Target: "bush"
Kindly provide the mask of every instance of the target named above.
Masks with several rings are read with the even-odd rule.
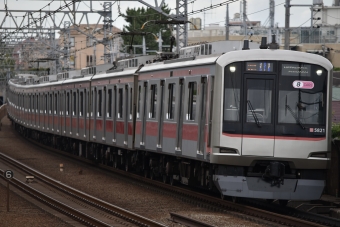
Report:
[[[332,136],[333,140],[335,138],[340,138],[340,124],[333,123],[332,126]]]

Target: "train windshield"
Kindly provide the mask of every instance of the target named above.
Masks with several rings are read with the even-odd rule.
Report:
[[[326,108],[327,74],[326,70],[319,66],[309,64],[284,62],[281,65],[279,75],[279,86],[278,109],[278,123],[287,124],[300,124],[301,126],[310,124],[315,125],[324,125],[326,120]]]
[[[238,134],[265,135],[288,135],[310,136],[309,130],[321,127],[323,132],[326,124],[327,100],[327,86],[328,74],[327,70],[317,65],[295,62],[255,61],[253,62],[237,62],[227,65],[225,68],[223,106],[223,132]]]

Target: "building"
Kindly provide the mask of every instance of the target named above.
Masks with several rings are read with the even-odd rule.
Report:
[[[112,32],[106,36],[109,42],[111,47],[107,53],[111,56],[104,56],[104,46],[101,42],[103,41],[104,37],[103,25],[97,24],[88,24],[90,25],[81,24],[79,27],[71,26],[69,31],[64,29],[60,32],[59,43],[60,49],[64,51],[64,55],[61,59],[62,63],[64,69],[79,69],[95,65],[104,64],[106,59],[112,58],[111,62],[120,57],[120,49],[123,42],[120,36],[114,34],[122,31],[114,26],[112,28]],[[69,42],[67,41],[69,36]]]

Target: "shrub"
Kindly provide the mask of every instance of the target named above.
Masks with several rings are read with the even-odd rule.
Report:
[[[340,126],[339,122],[337,125],[337,123],[333,123],[332,126],[332,136],[333,140],[335,138],[340,138]]]

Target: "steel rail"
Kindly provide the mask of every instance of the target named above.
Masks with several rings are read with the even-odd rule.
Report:
[[[150,184],[158,188],[172,192],[193,200],[207,203],[212,204],[219,207],[223,207],[223,209],[228,209],[239,213],[258,218],[265,220],[268,220],[274,223],[279,223],[284,225],[302,227],[322,227],[325,226],[312,221],[308,221],[298,218],[286,215],[282,215],[277,213],[268,211],[250,206],[235,203],[230,201],[222,200],[213,196],[204,194],[190,190],[165,184],[161,182],[149,179],[136,174],[131,173],[121,170],[117,169],[101,164],[99,164],[100,167],[107,170],[118,173],[127,177]],[[79,157],[73,155],[50,147],[39,143],[31,139],[27,139],[31,142],[41,147],[50,151],[55,152],[60,154],[89,164],[93,164],[94,163],[83,158]]]
[[[21,169],[31,175],[34,175],[34,177],[43,181],[47,184],[72,196],[76,197],[76,198],[94,206],[128,221],[136,224],[137,222],[140,226],[159,227],[165,227],[165,225],[144,217],[111,204],[104,201],[82,192],[62,183],[51,178],[31,168],[26,165],[19,162],[1,153],[0,152],[0,157],[4,160],[13,165],[20,166]]]
[[[174,213],[170,213],[171,218],[173,222],[179,223],[186,226],[193,227],[214,227],[214,226],[197,220]]]
[[[15,178],[11,178],[13,179],[9,180],[10,184],[14,186],[24,192],[35,198],[58,211],[88,226],[107,227],[111,226],[97,219],[86,214],[76,210],[71,207],[52,198],[45,194],[40,192],[17,179]],[[3,171],[1,170],[0,169],[1,176],[3,175]]]

